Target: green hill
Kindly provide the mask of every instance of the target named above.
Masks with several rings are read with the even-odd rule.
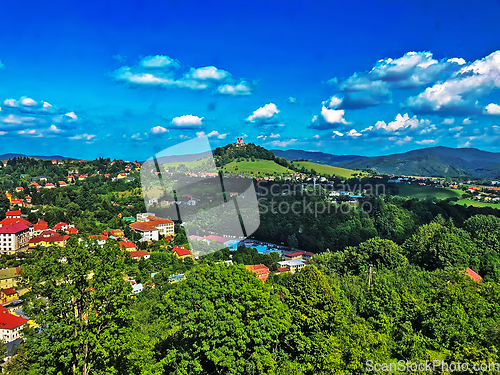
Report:
[[[255,161],[233,161],[225,165],[221,168],[222,172],[237,173],[248,175],[255,177],[260,175],[264,176],[269,175],[282,175],[280,174],[288,175],[295,172],[270,160],[255,159]]]
[[[312,162],[304,161],[296,161],[291,163],[295,166],[300,168],[304,167],[307,171],[314,169],[318,174],[322,174],[335,175],[341,177],[348,178],[358,174],[362,174],[362,172],[351,169],[336,167],[331,166]]]

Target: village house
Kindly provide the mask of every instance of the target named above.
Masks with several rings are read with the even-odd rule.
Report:
[[[58,181],[59,188],[60,187],[66,187],[67,185],[67,183],[63,181]]]
[[[170,220],[161,218],[152,218],[153,220],[146,221],[145,223],[158,229],[159,234],[164,236],[173,235],[174,235],[174,222]]]
[[[294,251],[296,252],[292,252],[284,254],[284,259],[285,261],[292,260],[296,260],[300,259],[309,260],[313,257],[314,254],[309,252],[303,251]]]
[[[159,230],[154,227],[143,222],[135,222],[137,223],[130,224],[130,228],[134,231],[140,234],[141,234],[141,241],[153,241],[151,240],[158,241],[159,239]]]
[[[17,282],[17,278],[19,274],[20,268],[21,267],[17,267],[13,268],[10,268],[0,269],[0,288],[3,289],[14,287],[16,286]]]
[[[265,282],[267,279],[270,273],[270,271],[267,266],[266,266],[262,264],[257,264],[259,265],[245,265],[245,268],[250,271],[254,273],[261,281]]]
[[[9,343],[14,341],[20,338],[20,334],[22,329],[28,320],[16,315],[10,313],[7,309],[0,305],[0,339],[5,343]]]
[[[18,291],[11,287],[9,288],[1,289],[0,292],[0,303],[3,304],[7,304],[11,302],[19,299],[19,295]]]
[[[130,252],[130,254],[131,258],[138,261],[142,258],[143,258],[146,260],[150,258],[150,253],[144,250],[137,250],[139,251],[134,251]]]
[[[39,219],[37,223],[33,225],[34,231],[33,235],[36,236],[40,235],[42,232],[48,229],[48,223],[43,220]]]
[[[280,268],[289,268],[290,272],[293,273],[300,271],[307,263],[307,261],[304,261],[300,259],[295,259],[297,260],[291,260],[278,262]]]
[[[129,241],[121,241],[119,242],[120,248],[121,248],[126,250],[130,252],[135,251],[137,247],[133,242]]]
[[[47,247],[56,245],[61,247],[65,246],[69,235],[62,235],[52,230],[46,230],[39,235],[29,240],[29,249],[33,249],[37,246]]]
[[[174,247],[172,250],[173,254],[178,258],[180,259],[184,259],[189,257],[193,258],[192,257],[191,251],[183,247],[175,246]]]
[[[15,224],[3,226],[0,229],[0,254],[6,254],[11,255],[18,251],[25,251],[28,249],[29,233],[29,227],[25,224],[19,223],[15,223]]]
[[[21,210],[10,210],[5,213],[6,218],[21,218]]]

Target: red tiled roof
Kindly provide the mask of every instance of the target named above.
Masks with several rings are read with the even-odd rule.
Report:
[[[312,257],[314,254],[309,252],[303,251],[296,251],[291,253],[285,254],[285,256],[292,257],[299,256],[303,255]]]
[[[230,240],[230,239],[225,238],[221,236],[214,235],[210,235],[205,237],[204,238],[204,239],[212,241],[216,241],[216,242],[224,244],[226,242]]]
[[[0,223],[2,226],[7,226],[12,225],[18,223],[20,223],[28,226],[29,227],[33,225],[28,221],[22,218],[17,218],[9,217],[4,219],[3,219]]]
[[[152,226],[142,222],[138,222],[131,224],[130,227],[135,230],[146,231],[152,231],[157,230],[156,228]]]
[[[120,248],[135,248],[137,247],[133,242],[129,241],[120,241],[119,244],[120,244]]]
[[[48,223],[43,220],[39,219],[37,223],[35,224],[34,225],[34,229],[37,230],[44,230],[48,229]]]
[[[10,313],[5,308],[6,312],[2,311],[0,313],[0,329],[8,329],[10,330],[18,327],[28,322],[28,320]]]
[[[97,238],[101,240],[107,240],[108,238],[109,237],[103,234],[98,234],[100,235],[89,235],[89,238]]]
[[[140,250],[131,252],[130,253],[131,258],[139,258],[148,255],[150,255],[150,253],[144,250]]]
[[[472,269],[468,268],[462,271],[465,273],[465,274],[473,279],[473,281],[480,282],[482,279],[482,277],[474,271]]]
[[[49,230],[42,232],[40,235],[29,240],[29,243],[33,243],[35,244],[41,242],[61,242],[66,240],[70,237],[67,235],[61,235],[56,232]]]
[[[56,230],[58,229],[62,229],[62,227],[66,226],[69,224],[62,222],[60,222],[56,224],[56,225],[52,228]]]
[[[16,223],[10,225],[4,226],[0,228],[0,233],[3,234],[14,234],[30,228],[26,225],[21,223]]]
[[[145,222],[145,223],[152,226],[163,224],[173,223],[173,221],[166,219],[155,219]]]
[[[173,252],[176,253],[177,253],[178,256],[182,256],[191,255],[191,252],[187,249],[183,247],[176,246],[173,248]]]
[[[276,271],[281,272],[288,272],[291,270],[287,267],[280,267],[276,269],[278,270]]]
[[[21,214],[21,210],[10,210],[5,213],[6,218],[7,217],[12,216],[20,216]]]
[[[2,293],[5,295],[9,296],[10,295],[16,294],[18,293],[15,289],[11,287],[12,288],[8,288],[2,289]]]
[[[70,234],[76,234],[78,233],[78,229],[73,227],[71,228],[67,228],[65,231]]]

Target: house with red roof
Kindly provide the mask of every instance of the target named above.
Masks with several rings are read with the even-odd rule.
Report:
[[[23,192],[24,191],[24,187],[16,187],[16,192]]]
[[[26,195],[25,200],[27,203],[31,203],[31,196],[27,196]]]
[[[67,185],[67,183],[63,181],[58,181],[59,188],[60,187],[66,187]]]
[[[124,232],[120,229],[115,229],[111,230],[111,235],[118,238],[123,237],[124,237]]]
[[[245,268],[251,272],[253,272],[257,277],[258,278],[264,282],[266,281],[270,273],[270,271],[267,266],[266,266],[262,264],[257,264],[259,265],[245,265]]]
[[[34,232],[34,236],[38,236],[39,235],[44,231],[48,229],[48,223],[43,220],[39,219],[37,223],[33,225]]]
[[[12,198],[10,202],[11,205],[16,206],[22,206],[23,204],[22,200],[18,198]]]
[[[2,305],[0,308],[0,339],[6,343],[12,342],[20,338],[20,334],[22,329],[28,320],[16,315],[12,314],[5,308]]]
[[[52,230],[45,230],[39,235],[29,240],[29,249],[33,249],[37,246],[47,247],[52,246],[65,246],[69,235],[62,235]]]
[[[182,259],[189,257],[193,258],[192,257],[192,255],[191,251],[183,247],[175,246],[174,247],[172,250],[173,253],[177,258]]]
[[[28,225],[18,222],[13,224],[7,225],[3,225],[0,228],[0,253],[5,254],[11,255],[18,251],[26,251],[28,248],[29,234],[30,230]],[[23,219],[16,219],[3,219],[6,220],[25,220]]]
[[[89,235],[90,240],[91,239],[95,239],[103,241],[106,241],[108,238],[108,236],[104,234],[100,234],[96,235]]]
[[[49,189],[54,189],[55,187],[55,185],[51,183],[47,183],[44,187],[44,188]]]
[[[135,250],[137,247],[133,242],[129,241],[120,241],[119,244],[120,244],[120,248],[124,249],[130,252],[135,251]]]
[[[18,291],[11,287],[9,288],[1,289],[0,292],[0,303],[2,304],[6,304],[15,300],[19,299],[19,295]]]
[[[164,236],[173,235],[174,235],[174,223],[172,220],[160,218],[153,218],[150,220],[145,222],[145,223],[158,229],[159,234]]]
[[[294,251],[296,252],[292,252],[284,254],[284,258],[286,261],[291,260],[295,260],[299,259],[310,260],[314,255],[314,254],[309,252],[303,251]]]
[[[472,280],[476,282],[480,282],[482,279],[482,277],[474,271],[472,269],[468,268],[462,271],[466,276],[469,276]]]
[[[148,242],[153,240],[158,241],[159,239],[159,232],[157,228],[148,224],[144,222],[138,222],[130,224],[130,228],[134,231],[141,234],[142,238],[141,237],[141,241],[148,241]]]
[[[74,235],[78,234],[78,229],[74,227],[67,227],[69,228],[65,229],[65,232],[70,235]]]
[[[130,252],[130,254],[131,258],[138,261],[142,258],[143,258],[146,260],[150,258],[150,253],[144,250],[137,250],[139,251],[134,251]]]
[[[60,222],[56,224],[52,229],[53,230],[66,230],[68,228],[68,224],[64,222]]]
[[[37,188],[37,190],[39,190],[41,186],[37,183],[35,182],[31,183],[27,186],[29,187],[33,186]]]
[[[21,216],[21,210],[10,210],[5,213],[6,218],[20,218]]]

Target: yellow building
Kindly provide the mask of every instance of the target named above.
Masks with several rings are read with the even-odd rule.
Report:
[[[16,267],[18,268],[10,268],[0,269],[0,289],[3,289],[15,287],[17,283],[17,277],[19,273],[20,267]]]

